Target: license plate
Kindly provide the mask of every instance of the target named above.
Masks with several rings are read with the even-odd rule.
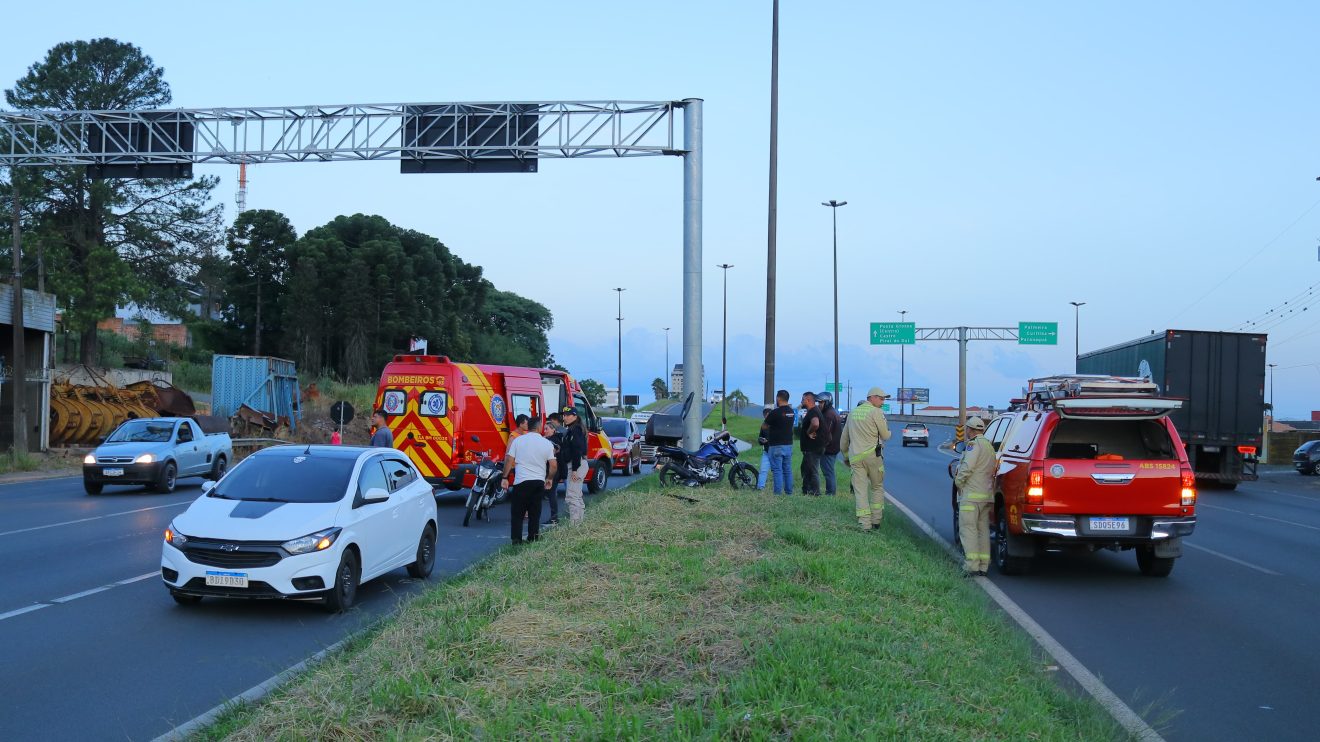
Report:
[[[248,577],[246,573],[212,571],[207,571],[205,575],[205,584],[209,586],[242,588],[248,588]]]
[[[1128,518],[1124,517],[1119,518],[1105,517],[1094,517],[1090,519],[1090,529],[1093,531],[1126,531],[1130,528]]]
[[[102,473],[104,476],[111,477],[118,477],[124,475],[124,469],[120,468],[105,468]]]

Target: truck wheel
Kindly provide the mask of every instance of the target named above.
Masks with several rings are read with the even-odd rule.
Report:
[[[212,470],[208,478],[214,481],[219,481],[227,471],[227,458],[223,455],[218,455],[213,463]]]
[[[85,492],[89,495],[99,495],[102,493],[104,484],[100,483],[95,483],[85,480],[84,481],[84,486]]]
[[[995,519],[991,527],[991,553],[997,571],[1001,574],[1008,576],[1025,574],[1030,569],[1031,557],[1010,556],[1008,549],[1008,541],[1013,535],[1008,531],[1007,522],[1001,506],[995,509]]]
[[[1176,557],[1155,557],[1153,548],[1147,547],[1141,547],[1136,550],[1138,567],[1143,575],[1153,577],[1167,577],[1173,569]]]
[[[587,483],[589,493],[593,494],[597,494],[605,489],[610,475],[611,465],[608,463],[597,462],[592,466],[594,473],[592,477]]]
[[[174,491],[177,481],[177,469],[175,463],[171,461],[167,461],[162,468],[161,472],[155,485],[156,491],[161,493],[168,494]]]

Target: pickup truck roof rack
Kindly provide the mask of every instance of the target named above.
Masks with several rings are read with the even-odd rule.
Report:
[[[1083,397],[1128,398],[1154,398],[1159,396],[1158,385],[1146,379],[1103,375],[1087,375],[1076,374],[1045,377],[1029,380],[1025,396],[1025,404],[1030,409],[1042,409],[1054,406],[1055,400]]]

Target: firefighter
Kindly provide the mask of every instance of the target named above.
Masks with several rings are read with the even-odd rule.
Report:
[[[993,501],[993,485],[997,467],[996,454],[991,444],[983,435],[987,425],[980,417],[973,417],[967,421],[966,427],[972,438],[963,453],[954,478],[955,483],[959,489],[958,511],[960,538],[965,557],[964,576],[986,576],[990,559],[989,516]]]
[[[862,410],[857,410],[850,414],[844,428],[840,442],[845,464],[850,468],[858,522],[863,531],[877,530],[883,516],[884,494],[883,481],[884,477],[883,444],[891,435],[884,414],[879,410],[889,396],[881,387],[873,387],[868,391],[866,414],[858,414]]]

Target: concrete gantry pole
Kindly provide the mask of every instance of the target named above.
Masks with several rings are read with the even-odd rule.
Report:
[[[683,238],[683,355],[685,391],[703,389],[704,369],[702,362],[702,146],[703,127],[702,120],[702,98],[684,99]],[[699,403],[685,420],[683,447],[694,451],[701,443],[702,407]]]

